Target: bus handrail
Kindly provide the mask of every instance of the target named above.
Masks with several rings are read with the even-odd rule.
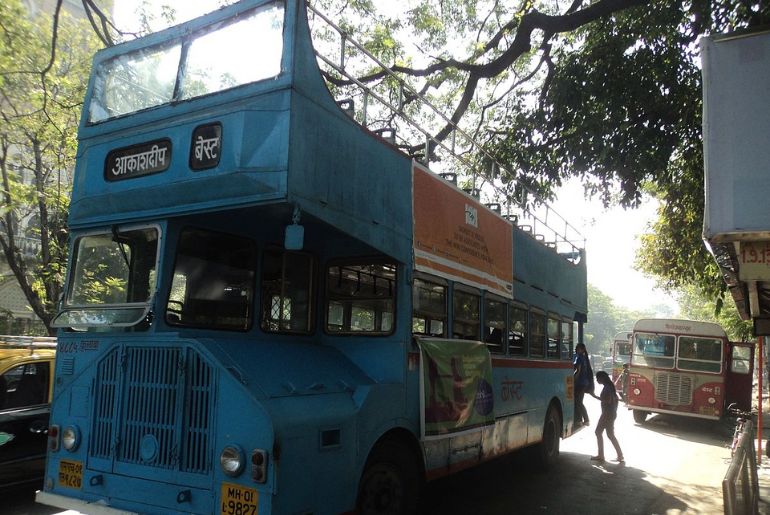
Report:
[[[514,176],[507,167],[500,163],[492,154],[423,95],[417,91],[342,29],[312,5],[307,4],[308,9],[340,35],[341,41],[340,61],[339,65],[316,50],[317,57],[364,92],[364,100],[373,97],[394,115],[406,122],[412,128],[426,138],[424,149],[425,153],[424,158],[426,165],[431,159],[430,144],[435,145],[447,152],[449,156],[472,171],[474,182],[477,174],[499,195],[506,199],[509,211],[512,204],[521,210],[523,218],[532,220],[536,231],[538,225],[542,226],[553,236],[553,240],[543,240],[558,249],[561,243],[567,244],[572,252],[558,252],[565,255],[574,254],[585,247],[585,238],[574,226],[536,193],[525,185],[521,184],[521,198],[515,198],[503,188],[495,183],[495,170],[504,170],[512,177]],[[404,112],[402,108],[394,105],[355,77],[345,69],[345,46],[348,42],[379,67],[392,79],[396,81],[400,89],[399,103],[405,91],[412,99],[417,99],[451,128],[452,142],[451,146],[433,136],[415,120]],[[466,157],[455,151],[457,133],[469,144],[471,149],[479,152],[492,163],[490,171],[480,170]],[[365,101],[362,124],[365,128],[368,124],[367,115],[368,103]],[[544,215],[537,214],[531,206],[542,207],[545,211]],[[554,226],[548,219],[556,216],[559,227],[563,222],[563,228]],[[535,199],[528,204],[527,198]]]

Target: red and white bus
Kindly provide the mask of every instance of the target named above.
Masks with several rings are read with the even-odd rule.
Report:
[[[669,319],[642,319],[635,324],[631,338],[632,352],[628,388],[628,407],[633,410],[634,420],[642,424],[650,413],[665,413],[710,419],[718,419],[725,415],[726,407],[733,402],[742,410],[750,409],[754,350],[753,343],[740,343],[730,342],[723,328],[716,323]]]

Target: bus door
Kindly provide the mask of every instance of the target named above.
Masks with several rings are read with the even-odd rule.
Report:
[[[726,405],[728,406],[733,403],[737,404],[738,409],[745,411],[749,411],[751,407],[751,402],[753,379],[754,349],[754,343],[749,343],[729,342],[728,366],[725,378],[725,385]]]

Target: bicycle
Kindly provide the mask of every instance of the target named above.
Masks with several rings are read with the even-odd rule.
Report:
[[[736,417],[736,424],[730,449],[731,449],[731,457],[733,457],[738,446],[740,438],[744,431],[747,421],[752,420],[756,414],[754,411],[744,411],[737,409],[736,403],[732,403],[727,407],[727,412],[731,415]]]

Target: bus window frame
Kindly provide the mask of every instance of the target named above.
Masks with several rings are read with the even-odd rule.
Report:
[[[357,256],[350,258],[342,257],[329,260],[323,268],[323,274],[319,277],[319,281],[323,281],[323,333],[330,336],[384,337],[392,335],[397,331],[398,313],[399,276],[402,272],[402,265],[397,261],[384,256],[378,256],[370,258]],[[346,265],[351,266],[376,265],[390,265],[394,267],[393,292],[391,297],[393,305],[392,310],[392,323],[389,331],[361,331],[345,330],[335,331],[329,330],[329,308],[332,300],[328,285],[329,270],[333,267],[341,267]],[[365,300],[378,300],[374,298]]]
[[[529,332],[530,336],[529,341],[529,357],[536,359],[546,359],[547,345],[547,325],[548,317],[547,312],[539,308],[531,307],[529,311]],[[542,317],[543,325],[540,346],[540,354],[536,355],[532,352],[534,347],[533,343],[535,342],[534,335],[534,323],[535,317]]]
[[[161,108],[209,97],[213,98],[222,92],[246,88],[255,84],[273,84],[291,67],[286,65],[291,53],[287,51],[287,37],[291,37],[286,22],[289,5],[285,0],[265,0],[242,10],[235,18],[230,12],[239,8],[232,5],[221,8],[218,16],[203,23],[196,19],[180,24],[186,30],[182,33],[174,33],[170,31],[153,34],[150,43],[140,46],[132,41],[123,45],[133,48],[120,52],[107,50],[99,54],[93,64],[92,80],[89,85],[86,99],[88,103],[87,112],[84,116],[86,126],[94,127],[100,124]],[[268,9],[275,5],[280,6],[282,13],[281,54],[279,60],[279,69],[277,74],[254,81],[243,83],[198,95],[181,97],[184,87],[183,71],[187,64],[185,55],[194,41],[217,31],[238,23],[251,13]],[[103,86],[105,78],[98,73],[111,62],[120,57],[138,54],[156,49],[173,47],[179,45],[180,51],[171,97],[169,100],[111,116],[97,118],[93,116],[94,103],[102,100],[104,95],[95,91]]]
[[[507,337],[509,325],[508,320],[509,302],[505,299],[497,295],[486,292],[484,293],[481,304],[482,310],[481,319],[482,321],[481,326],[483,341],[487,346],[491,354],[498,356],[503,356],[507,354]],[[487,301],[497,303],[503,306],[503,326],[500,335],[500,344],[488,341],[491,334],[494,330],[499,328],[493,328],[488,324],[487,311]],[[499,350],[494,350],[496,345],[499,345]],[[491,333],[487,333],[488,328],[492,329]]]
[[[254,327],[256,297],[259,293],[258,288],[258,274],[259,246],[253,238],[236,233],[211,229],[206,227],[194,225],[189,225],[180,228],[177,234],[174,249],[174,260],[167,278],[167,293],[165,297],[166,303],[164,307],[164,321],[167,326],[180,329],[190,329],[224,331],[243,333],[249,332]],[[246,301],[247,311],[247,320],[243,327],[238,327],[218,325],[208,325],[182,322],[176,323],[170,321],[168,315],[168,306],[172,301],[171,296],[176,273],[179,256],[179,246],[182,235],[188,230],[208,232],[250,242],[253,253],[252,262],[251,297]]]
[[[75,234],[72,243],[71,255],[63,288],[62,303],[51,323],[51,327],[72,329],[80,331],[98,328],[122,328],[138,326],[149,316],[157,299],[160,282],[160,275],[161,257],[164,253],[165,237],[166,226],[158,222],[134,224],[116,225],[111,228],[107,227],[102,227],[81,232]],[[157,241],[154,268],[156,277],[154,284],[150,286],[149,297],[145,302],[128,302],[109,304],[94,304],[68,303],[73,286],[74,275],[79,269],[75,265],[78,255],[77,245],[83,238],[96,236],[113,234],[117,230],[118,234],[133,231],[139,231],[145,229],[154,229],[157,233]],[[118,322],[96,323],[93,319],[93,315],[108,312],[112,310],[132,310],[139,314],[124,322]],[[67,314],[86,311],[91,311],[91,316],[84,323],[65,319]]]
[[[635,366],[656,369],[674,370],[676,363],[678,340],[678,335],[676,334],[650,331],[635,331],[633,334],[631,361]],[[670,357],[665,355],[658,356],[650,354],[640,353],[642,354],[636,352],[637,346],[637,339],[640,334],[644,335],[665,336],[674,338],[673,353]],[[670,359],[670,366],[663,366],[656,364],[652,365],[647,362],[648,357],[652,359]],[[644,359],[645,363],[640,363],[633,358],[636,356],[640,356]]]
[[[260,252],[258,280],[259,310],[259,326],[262,333],[272,334],[310,335],[314,333],[316,329],[316,298],[318,274],[317,271],[317,260],[312,253],[304,251],[296,251],[288,250],[281,246],[273,245],[262,248]],[[265,254],[268,252],[273,252],[280,253],[282,257],[282,270],[281,283],[285,280],[286,272],[284,264],[286,255],[291,254],[309,257],[309,264],[308,271],[309,275],[308,286],[307,330],[293,330],[287,329],[271,330],[265,327],[266,318],[264,317],[267,309],[265,303],[269,301],[265,298],[264,285],[264,272]],[[278,323],[280,327],[281,322],[279,319]]]
[[[525,358],[529,356],[530,330],[530,310],[528,306],[522,303],[514,302],[509,304],[509,333],[506,352],[506,356]],[[521,348],[523,352],[519,354],[515,354],[511,353],[511,348],[515,348],[511,344],[511,335],[513,331],[514,322],[513,321],[513,314],[516,309],[524,313],[524,325],[523,344]]]
[[[442,278],[424,273],[415,272],[412,279],[411,290],[412,300],[411,321],[412,319],[411,331],[413,335],[422,336],[428,336],[446,338],[448,333],[449,307],[449,282]],[[416,280],[434,285],[443,288],[444,292],[444,300],[443,319],[439,319],[443,324],[441,335],[436,335],[430,332],[426,333],[414,333],[415,304],[414,302],[415,286],[414,282]],[[426,325],[430,322],[438,319],[424,317]],[[431,314],[426,312],[422,311],[417,314]],[[431,329],[427,327],[425,329]]]
[[[560,350],[560,360],[567,360],[571,361],[574,353],[574,324],[572,319],[562,317],[560,320],[561,331]],[[565,328],[567,328],[566,333],[569,339],[565,341]],[[566,355],[564,352],[564,346],[566,342]]]
[[[687,335],[681,334],[677,336],[676,349],[676,369],[688,373],[700,373],[722,375],[724,370],[724,363],[726,355],[726,342],[723,338],[711,336],[707,336]],[[718,361],[693,358],[683,358],[681,355],[681,345],[683,337],[695,340],[709,340],[719,342],[720,348],[720,358]],[[718,370],[707,370],[683,367],[679,364],[683,361],[694,363],[715,364],[719,365]]]
[[[751,356],[751,349],[746,346],[729,345],[731,351],[730,354],[730,359],[729,372],[736,374],[748,375],[751,371],[751,365],[752,361]],[[745,363],[745,368],[741,367],[741,370],[736,369],[736,363],[738,362]],[[741,355],[744,349],[746,350],[747,356],[736,356],[736,351],[740,351]]]
[[[477,341],[481,341],[482,331],[482,294],[481,290],[459,283],[453,283],[451,290],[451,339],[461,339]],[[455,311],[455,297],[457,293],[464,295],[472,296],[476,298],[478,302],[477,309],[477,316],[476,323],[477,329],[475,338],[467,338],[463,336],[456,336],[455,325],[457,319]],[[460,322],[466,324],[474,322],[470,319],[461,319],[467,322]]]
[[[558,360],[562,359],[561,354],[561,327],[562,319],[557,313],[548,312],[546,316],[546,350],[545,348],[546,359],[551,359]],[[553,322],[556,326],[555,345],[556,350],[552,356],[551,352],[551,341],[552,343],[551,326]]]

